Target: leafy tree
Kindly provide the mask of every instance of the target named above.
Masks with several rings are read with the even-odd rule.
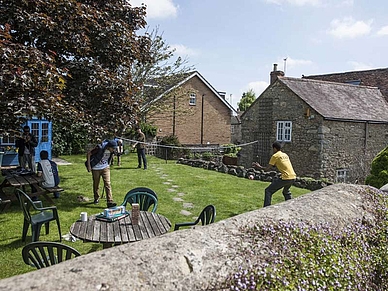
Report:
[[[256,99],[256,95],[252,88],[247,91],[248,92],[244,92],[240,101],[238,104],[239,110],[241,111],[245,111]]]
[[[377,188],[381,188],[383,186],[388,183],[388,147],[387,147],[379,153],[373,160],[372,162],[370,174],[366,179],[365,184],[373,186]]]
[[[18,129],[24,118],[35,116],[48,118],[64,126],[69,126],[75,122],[81,124],[92,138],[118,135],[135,122],[139,111],[136,94],[141,88],[141,84],[133,82],[131,74],[132,66],[146,64],[150,61],[150,38],[148,34],[137,35],[136,31],[145,27],[145,6],[133,7],[125,1],[119,0],[104,1],[100,0],[39,0],[35,1],[19,0],[0,0],[0,61],[2,73],[0,81],[0,108],[4,113],[0,121],[0,130]]]
[[[187,96],[188,92],[184,91],[180,88],[170,90],[168,94],[164,95],[163,98],[157,98],[161,95],[188,76],[194,70],[193,66],[188,65],[188,60],[179,56],[175,57],[175,50],[168,45],[163,38],[163,33],[160,33],[158,27],[149,32],[150,44],[149,51],[150,55],[147,63],[139,64],[135,61],[132,67],[131,73],[133,80],[139,87],[143,85],[142,89],[136,96],[138,103],[143,105],[141,108],[141,113],[143,117],[150,112],[165,112],[167,107],[182,97]]]

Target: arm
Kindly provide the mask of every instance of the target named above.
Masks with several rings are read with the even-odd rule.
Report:
[[[254,162],[252,163],[252,167],[253,167],[257,169],[263,170],[263,171],[267,172],[273,169],[274,167],[274,166],[269,164],[265,167],[261,166],[258,162]]]
[[[96,147],[91,150],[87,152],[86,159],[87,159],[86,164],[86,166],[89,173],[92,169],[91,164],[91,156],[97,154],[99,150],[99,145],[96,146]]]
[[[86,156],[87,160],[87,169],[89,173],[91,171],[91,167],[90,160],[92,150],[90,151],[88,151]]]

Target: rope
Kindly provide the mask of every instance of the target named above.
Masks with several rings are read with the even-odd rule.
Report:
[[[161,145],[156,143],[152,143],[142,142],[142,144],[165,148],[178,149],[198,150],[217,150],[236,147],[242,147],[248,146],[259,142],[258,141],[257,139],[256,141],[254,141],[242,144],[226,146],[206,147],[189,147],[181,146],[165,145]],[[137,140],[133,140],[121,137],[117,137],[120,139],[127,142],[131,143],[135,143],[139,142]]]

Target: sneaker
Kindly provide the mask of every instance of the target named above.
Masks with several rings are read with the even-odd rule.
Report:
[[[94,204],[98,204],[99,203],[99,199],[94,199]]]
[[[141,168],[141,166],[136,167],[139,168]]]
[[[109,208],[117,206],[117,204],[113,202],[107,202],[107,207]]]

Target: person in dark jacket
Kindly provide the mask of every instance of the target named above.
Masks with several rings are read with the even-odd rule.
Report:
[[[110,168],[109,166],[115,150],[117,147],[117,142],[114,140],[106,140],[87,153],[87,158],[86,165],[88,172],[92,172],[94,200],[94,204],[98,204],[100,196],[99,193],[99,188],[100,178],[102,177],[106,194],[107,203],[107,207],[113,207],[117,205],[113,200],[110,178]]]
[[[23,127],[23,133],[21,137],[16,140],[15,145],[18,149],[18,153],[19,165],[23,170],[25,168],[27,163],[29,171],[34,172],[36,171],[35,162],[35,148],[38,144],[38,142],[35,136],[30,131],[30,127],[26,125],[26,126]]]

